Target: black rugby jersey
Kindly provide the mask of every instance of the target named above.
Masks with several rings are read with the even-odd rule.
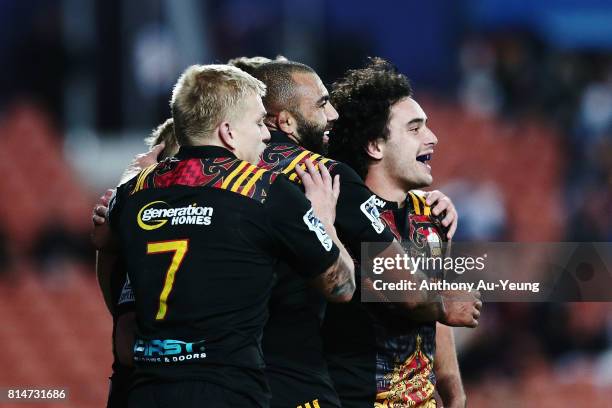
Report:
[[[339,407],[340,403],[329,376],[324,356],[320,328],[326,305],[325,299],[311,288],[293,271],[291,266],[284,264],[278,268],[278,281],[273,289],[270,304],[270,318],[264,329],[263,348],[267,366],[266,370],[272,391],[271,406],[281,408],[314,408]],[[272,132],[270,142],[262,155],[259,166],[283,173],[296,184],[301,182],[295,171],[297,165],[304,167],[304,161],[310,159],[317,165],[324,164],[333,176],[339,173],[341,184],[336,213],[335,226],[339,236],[353,257],[359,257],[361,242],[393,242],[394,236],[381,220],[374,202],[374,196],[353,169],[346,165],[307,150],[295,143],[281,132]]]
[[[110,223],[119,236],[126,269],[134,292],[137,328],[134,356],[135,367],[134,384],[183,380],[199,380],[211,382],[255,398],[260,406],[267,406],[269,394],[265,379],[261,340],[275,268],[281,258],[307,279],[318,276],[337,260],[340,252],[314,215],[310,204],[301,191],[283,177],[240,160],[224,148],[212,146],[182,147],[177,156],[144,169],[137,177],[119,187],[110,207]]]
[[[436,381],[433,369],[435,349],[435,322],[419,323],[396,317],[385,304],[361,303],[358,288],[351,302],[345,305],[329,304],[322,330],[329,371],[344,408],[399,407],[435,407],[434,390]],[[411,256],[441,256],[446,234],[438,217],[434,217],[421,194],[411,191],[400,209],[396,202],[387,201],[379,197],[377,201],[382,218],[397,238],[409,251]]]

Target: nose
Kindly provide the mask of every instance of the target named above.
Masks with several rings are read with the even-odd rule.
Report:
[[[425,144],[433,146],[436,146],[438,143],[438,137],[434,134],[435,133],[428,128],[426,129]]]
[[[339,118],[339,114],[330,102],[329,101],[326,105],[326,109],[325,111],[327,119],[328,122],[332,122],[337,120]]]

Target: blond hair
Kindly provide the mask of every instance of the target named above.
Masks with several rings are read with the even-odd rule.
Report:
[[[174,122],[172,118],[169,118],[152,131],[151,135],[145,138],[145,143],[150,150],[154,146],[164,142],[165,146],[158,156],[158,160],[161,160],[165,158],[174,156],[179,151],[179,145],[174,132]]]
[[[245,98],[253,93],[261,97],[265,96],[266,88],[263,83],[245,72],[235,67],[227,65],[192,65],[185,70],[178,80],[173,90],[171,106],[174,122],[174,132],[179,145],[191,145],[200,140],[207,138],[218,125],[225,119],[234,118],[240,109]]]

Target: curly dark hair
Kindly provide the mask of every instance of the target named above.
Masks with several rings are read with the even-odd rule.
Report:
[[[349,165],[364,179],[367,174],[371,159],[366,152],[366,148],[369,142],[381,138],[386,140],[388,136],[387,124],[391,107],[403,98],[412,97],[413,92],[408,78],[397,70],[395,66],[380,57],[370,58],[368,65],[363,68],[348,71],[344,76],[333,84],[331,94],[331,101],[339,114],[339,118],[334,125],[333,132],[329,142],[329,157],[341,161]]]

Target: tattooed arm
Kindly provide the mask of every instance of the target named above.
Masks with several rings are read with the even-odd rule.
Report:
[[[340,251],[338,258],[325,272],[315,279],[315,286],[319,288],[329,301],[346,302],[350,300],[355,290],[355,280],[354,263],[347,250],[338,238],[334,224],[336,212],[336,206],[340,190],[340,176],[338,175],[333,179],[325,166],[316,167],[308,159],[305,163],[306,170],[297,165],[296,171],[300,177],[304,186],[306,196],[312,204],[314,213],[322,223],[326,232]]]
[[[334,227],[324,223],[325,229],[340,251],[338,258],[325,272],[314,279],[314,286],[320,290],[329,301],[336,302],[347,302],[351,299],[356,287],[355,278],[354,264],[352,259],[338,238]]]

